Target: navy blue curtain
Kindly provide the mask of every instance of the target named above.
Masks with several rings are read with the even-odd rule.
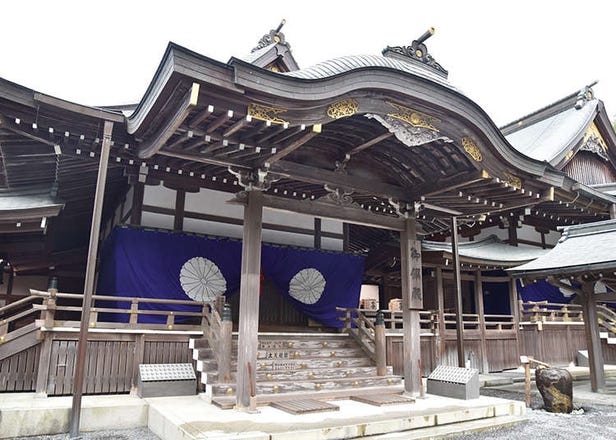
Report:
[[[104,295],[191,300],[193,296],[192,285],[198,292],[200,274],[209,278],[217,269],[215,286],[228,297],[239,292],[242,241],[168,232],[125,228],[117,228],[106,241],[102,249],[97,294]],[[341,327],[344,323],[336,318],[343,315],[335,311],[336,307],[358,307],[364,263],[363,257],[353,255],[264,244],[262,248],[262,272],[294,306],[311,318],[331,327]],[[145,315],[139,317],[139,322],[164,323],[165,316]],[[177,322],[181,321],[181,311],[198,311],[198,307],[176,305],[173,309],[178,312]],[[169,305],[141,304],[140,309],[169,310]],[[98,306],[110,306],[128,308],[128,304],[98,302]],[[126,322],[130,316],[125,315],[106,318]],[[201,260],[198,268],[191,266],[189,261]],[[207,268],[203,269],[204,259],[209,260]],[[181,273],[189,278],[181,279]]]
[[[101,252],[101,262],[98,281],[97,294],[102,295],[191,300],[180,282],[180,272],[187,261],[193,258],[206,258],[214,263],[220,271],[226,283],[225,293],[230,294],[236,293],[239,288],[241,252],[241,242],[236,240],[220,239],[184,234],[175,234],[171,232],[117,228],[106,241]],[[141,315],[138,322],[151,323],[165,323],[165,316]],[[196,312],[199,308],[186,305],[174,305],[172,309],[178,313],[177,321],[183,320],[180,311]],[[154,304],[142,303],[139,309],[150,310],[170,310],[169,306]],[[128,321],[128,315],[120,316],[105,315],[111,320],[124,322]],[[115,302],[99,304],[116,307],[127,308],[128,304]]]
[[[531,301],[537,302],[540,301],[546,301],[552,303],[569,304],[575,295],[565,296],[559,288],[550,284],[545,280],[540,280],[531,284],[527,284],[522,287],[520,280],[516,280],[517,288],[522,300],[526,302]]]
[[[342,312],[336,312],[336,307],[353,308],[358,306],[364,265],[364,257],[347,254],[323,252],[318,250],[293,248],[270,245],[263,245],[262,252],[262,267],[264,276],[273,282],[279,292],[300,311],[309,317],[331,327],[342,327],[344,323],[336,318],[343,316]]]

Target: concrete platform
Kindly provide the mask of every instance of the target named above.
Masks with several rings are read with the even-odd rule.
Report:
[[[403,432],[403,438],[434,438],[455,433],[496,428],[524,421],[526,410],[523,403],[488,397],[465,401],[429,395],[424,399],[419,399],[414,403],[385,407],[378,407],[350,400],[337,400],[333,402],[341,408],[338,412],[292,415],[271,407],[259,407],[259,412],[254,414],[220,409],[197,397],[153,398],[147,399],[149,404],[148,425],[151,431],[165,440],[213,439],[276,440],[308,440],[364,437],[375,438],[397,438],[388,436]]]
[[[435,438],[451,434],[496,428],[524,421],[526,410],[523,403],[488,397],[465,401],[430,395],[413,403],[379,407],[351,400],[333,400],[340,410],[335,412],[293,415],[268,406],[260,407],[258,413],[252,414],[231,410],[223,410],[211,404],[200,396],[166,397],[142,399],[128,395],[110,395],[106,396],[84,396],[80,431],[85,432],[112,429],[147,427],[163,440],[237,439],[300,440],[330,439],[363,437],[384,439],[389,438]],[[62,397],[38,398],[32,393],[0,393],[0,439],[62,433],[68,432],[69,414],[72,400],[70,396]]]
[[[54,397],[36,397],[34,393],[0,393],[0,439],[28,436],[67,433],[69,428],[69,418],[72,401],[72,396]],[[147,426],[148,403],[136,396],[124,395],[107,395],[103,396],[84,396],[82,400],[82,410],[80,424],[80,431],[94,431],[108,429],[126,429]]]

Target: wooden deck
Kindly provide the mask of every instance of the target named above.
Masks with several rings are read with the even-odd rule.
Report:
[[[273,407],[295,415],[313,413],[318,412],[339,411],[339,406],[322,401],[313,399],[303,399],[299,400],[289,401],[274,402],[269,405]]]
[[[357,401],[375,406],[387,406],[391,405],[404,404],[415,403],[415,399],[410,397],[405,396],[402,394],[393,394],[389,393],[387,394],[374,394],[351,396],[351,400]]]

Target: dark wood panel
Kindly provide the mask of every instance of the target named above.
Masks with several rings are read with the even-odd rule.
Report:
[[[0,392],[23,391],[34,391],[35,388],[36,374],[38,367],[38,361],[40,350],[39,346],[35,346],[15,354],[0,361]]]

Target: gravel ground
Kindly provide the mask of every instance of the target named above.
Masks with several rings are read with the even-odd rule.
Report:
[[[516,438],[531,438],[535,440],[595,440],[616,439],[616,406],[598,405],[585,404],[581,406],[576,406],[573,414],[554,414],[542,410],[543,401],[539,395],[533,395],[531,404],[532,408],[527,411],[528,421],[509,428],[490,430],[472,434],[455,436],[454,439],[481,440],[510,440]],[[129,430],[113,430],[84,433],[80,437],[84,440],[158,440],[160,439],[146,428]],[[481,389],[481,395],[524,401],[523,394],[495,389]],[[15,440],[69,440],[68,433],[58,435],[40,436],[14,439]]]
[[[616,406],[586,404],[580,405],[574,405],[574,412],[570,414],[556,414],[548,412],[542,409],[543,401],[539,395],[533,395],[531,401],[531,409],[527,411],[528,421],[512,427],[485,431],[480,433],[456,436],[455,439],[480,440],[509,440],[515,438],[531,438],[537,440],[597,440],[616,439]],[[480,394],[514,400],[524,401],[524,394],[493,389],[482,389]]]

